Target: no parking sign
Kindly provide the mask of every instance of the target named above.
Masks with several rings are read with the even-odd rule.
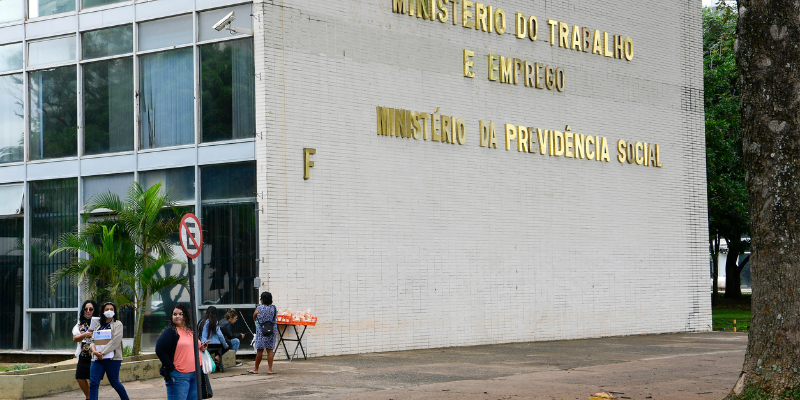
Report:
[[[180,223],[179,234],[181,245],[187,257],[193,259],[198,257],[201,253],[203,241],[202,235],[202,231],[198,217],[191,213],[187,213],[183,217]]]

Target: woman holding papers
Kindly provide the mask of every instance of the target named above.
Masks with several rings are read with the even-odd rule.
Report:
[[[91,350],[91,339],[94,331],[97,327],[92,325],[92,318],[99,316],[99,309],[96,303],[92,300],[86,300],[81,308],[78,320],[72,331],[74,342],[78,343],[75,355],[78,359],[75,378],[84,394],[87,400],[89,399],[89,383],[92,351]],[[99,318],[97,318],[95,324],[99,322]]]
[[[162,364],[160,372],[165,381],[168,400],[194,400],[198,398],[195,374],[195,366],[194,345],[192,340],[196,340],[193,333],[191,315],[188,308],[183,304],[178,304],[173,308],[168,325],[160,335],[157,341],[155,351]],[[205,351],[208,341],[198,344],[199,353]],[[198,356],[202,364],[202,358]]]
[[[100,382],[105,374],[110,384],[116,391],[122,400],[129,400],[125,389],[119,379],[119,373],[122,360],[122,346],[123,324],[117,320],[117,313],[116,306],[111,302],[106,302],[102,306],[99,329],[94,332],[91,348],[94,359],[91,366],[90,375],[90,400],[97,400]]]

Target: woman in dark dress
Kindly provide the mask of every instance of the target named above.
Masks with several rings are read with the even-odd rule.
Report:
[[[91,363],[91,340],[93,331],[89,330],[91,322],[91,318],[99,316],[99,309],[96,303],[92,300],[86,300],[80,310],[78,321],[72,331],[74,342],[78,343],[76,354],[78,360],[75,378],[84,394],[86,399],[89,400],[89,383]]]
[[[274,357],[274,351],[276,343],[277,327],[276,323],[277,313],[277,309],[272,303],[272,296],[270,292],[263,292],[260,297],[261,305],[258,306],[253,317],[256,323],[254,347],[257,351],[254,369],[247,372],[251,374],[257,374],[265,348],[267,350],[268,360],[268,370],[267,374],[274,374],[272,369]],[[272,328],[273,334],[267,337],[263,336],[261,326],[263,324],[271,324]]]

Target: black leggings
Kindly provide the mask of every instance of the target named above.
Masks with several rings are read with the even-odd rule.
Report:
[[[214,350],[218,350],[220,355],[221,356],[225,354],[230,348],[230,345],[227,349],[225,348],[224,348],[222,344],[208,344],[207,348],[211,354],[213,349]]]

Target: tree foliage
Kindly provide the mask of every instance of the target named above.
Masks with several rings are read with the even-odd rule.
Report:
[[[742,133],[740,123],[740,95],[738,81],[739,76],[734,53],[735,34],[738,16],[729,6],[715,9],[705,8],[703,12],[703,32],[706,148],[709,231],[711,235],[715,270],[720,238],[725,238],[728,243],[728,251],[726,297],[741,295],[739,277],[745,263],[738,263],[739,255],[746,251],[747,243],[740,239],[749,232],[748,204],[742,150]],[[713,275],[716,283],[717,269]]]
[[[52,288],[65,277],[77,285],[85,284],[87,298],[100,296],[112,299],[119,307],[128,306],[133,307],[136,313],[135,320],[133,355],[139,354],[144,320],[144,313],[147,302],[153,294],[175,285],[188,286],[188,279],[175,276],[160,276],[159,271],[166,263],[181,262],[173,257],[172,244],[169,236],[178,230],[181,212],[175,206],[169,196],[160,194],[161,183],[144,190],[134,181],[124,202],[117,194],[109,192],[96,195],[89,200],[84,210],[88,216],[94,211],[108,211],[103,217],[84,223],[80,232],[64,234],[50,256],[65,251],[78,251],[79,256],[73,258],[72,262],[54,273],[51,277]]]

